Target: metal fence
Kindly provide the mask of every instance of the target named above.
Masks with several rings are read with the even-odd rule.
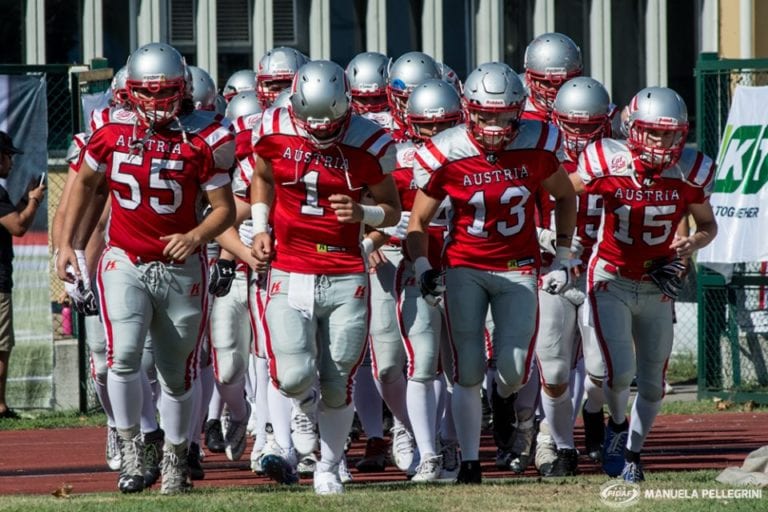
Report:
[[[68,169],[65,157],[74,133],[82,131],[83,121],[82,96],[103,91],[109,87],[112,74],[112,69],[90,70],[88,66],[53,65],[0,65],[0,75],[44,75],[47,89],[48,157],[48,199],[49,261],[52,260],[53,249],[50,243],[50,231],[54,215],[60,202]],[[26,354],[23,346],[16,345],[10,367],[12,380],[8,391],[14,407],[23,409],[51,407],[55,405],[54,389],[52,385],[52,365],[47,362],[53,360],[54,347],[47,347],[44,354],[39,352],[39,347],[35,347],[36,352]],[[94,406],[96,402],[94,393],[89,387],[87,376],[87,359],[82,322],[76,315],[70,319],[72,311],[68,310],[68,301],[62,282],[57,279],[52,264],[50,269],[50,313],[52,317],[52,336],[54,344],[78,341],[80,386],[78,392],[81,410]]]
[[[768,313],[766,309],[766,293],[768,289],[768,275],[765,261],[735,265],[731,282],[726,283],[722,275],[699,266],[698,291],[698,347],[697,370],[698,393],[700,398],[716,396],[741,401],[751,400],[768,404],[768,373],[766,361],[768,354]],[[703,152],[714,157],[717,153],[722,135],[726,125],[732,97],[737,85],[759,86],[768,85],[768,60],[754,59],[742,60],[718,59],[716,54],[705,53],[700,55],[696,71],[696,88],[698,119],[696,130],[699,147]]]

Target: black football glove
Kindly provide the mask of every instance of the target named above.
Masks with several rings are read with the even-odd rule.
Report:
[[[664,294],[672,299],[677,299],[678,295],[682,288],[682,280],[681,276],[686,268],[685,264],[679,259],[675,259],[648,272],[648,275]]]
[[[222,297],[228,294],[230,290],[236,274],[236,265],[235,261],[222,259],[218,259],[210,269],[209,284],[208,289],[209,293],[217,297]]]
[[[421,293],[424,299],[431,305],[437,305],[440,301],[442,295],[446,288],[445,283],[445,274],[439,270],[435,269],[429,269],[421,275],[419,284]]]
[[[97,300],[94,292],[89,286],[87,289],[82,281],[77,281],[77,287],[78,293],[70,296],[73,308],[79,313],[85,316],[93,316],[98,315],[99,312]]]

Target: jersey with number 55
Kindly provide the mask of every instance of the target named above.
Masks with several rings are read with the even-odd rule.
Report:
[[[111,244],[147,261],[163,259],[163,250],[167,242],[160,240],[162,236],[191,231],[199,222],[199,196],[205,191],[227,186],[230,182],[229,171],[234,162],[234,141],[231,131],[219,122],[224,119],[212,112],[194,111],[178,118],[186,133],[184,135],[175,123],[147,135],[146,128],[139,125],[108,122],[93,132],[86,149],[85,162],[95,171],[104,173],[112,201],[112,208],[108,236]]]

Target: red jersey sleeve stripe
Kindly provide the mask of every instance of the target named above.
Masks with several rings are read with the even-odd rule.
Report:
[[[441,166],[446,165],[447,159],[443,153],[439,149],[432,141],[431,139],[427,139],[424,146],[440,165]]]
[[[687,178],[692,182],[697,184],[701,184],[702,179],[700,169],[703,161],[704,155],[700,152],[698,152],[696,158],[693,165],[692,165]]]
[[[386,153],[393,144],[395,144],[393,140],[390,139],[386,144],[384,144],[375,156],[377,159],[381,159]]]
[[[375,132],[366,140],[361,144],[360,149],[367,151],[384,135],[386,135],[385,129],[380,129]]]
[[[277,112],[273,112],[272,121],[272,132],[276,134],[276,133],[280,133],[280,113],[279,111]]]
[[[604,171],[608,169],[608,165],[605,156],[602,140],[598,140],[595,147],[598,158],[599,159],[600,169]]]
[[[540,131],[538,139],[535,146],[538,149],[545,149],[545,143],[547,139],[548,135],[548,125],[541,123],[540,126]]]
[[[586,151],[580,156],[580,161],[584,164],[580,166],[588,176],[590,180],[596,177],[592,168],[590,160],[590,154],[593,147],[588,147]]]

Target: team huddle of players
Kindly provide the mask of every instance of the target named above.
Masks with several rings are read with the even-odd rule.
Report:
[[[193,480],[203,478],[201,429],[207,449],[240,460],[252,435],[251,469],[287,485],[311,473],[317,494],[339,494],[352,477],[344,454],[355,413],[368,442],[358,472],[378,472],[391,462],[417,482],[451,479],[468,485],[482,482],[479,449],[484,410],[490,410],[497,466],[520,474],[533,464],[543,476],[577,475],[579,452],[574,442],[574,420],[582,411],[586,456],[601,463],[606,474],[634,483],[644,480],[640,452],[661,404],[672,341],[673,306],[691,253],[710,242],[718,230],[708,201],[715,166],[710,158],[685,146],[688,124],[686,105],[676,92],[659,86],[642,89],[623,110],[615,107],[600,82],[584,76],[579,46],[564,34],[548,33],[530,42],[520,76],[503,62],[482,63],[461,82],[453,70],[418,51],[392,59],[376,52],[359,53],[345,68],[282,46],[265,53],[256,69],[232,74],[220,96],[211,77],[166,44],[152,43],[133,52],[113,80],[111,104],[92,113],[88,132],[74,137],[69,175],[53,227],[57,272],[87,324],[94,385],[108,418],[107,458],[122,492],[139,492],[161,479],[165,495],[190,490]],[[382,399],[393,416],[389,441],[384,436]],[[629,421],[625,415],[633,378],[638,388]]]

